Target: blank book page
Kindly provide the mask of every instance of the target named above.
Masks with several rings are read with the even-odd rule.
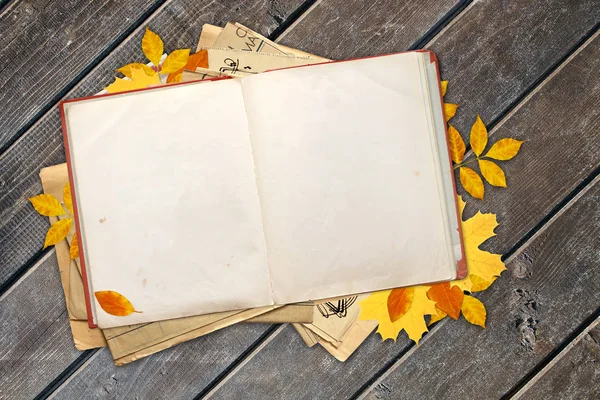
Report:
[[[432,151],[433,145],[427,125],[426,99],[422,88],[418,53],[406,53],[381,57],[276,71],[244,78],[243,85],[261,205],[273,294],[276,303],[285,303],[372,291],[420,283],[452,279],[455,268],[448,239],[435,170],[438,160]]]

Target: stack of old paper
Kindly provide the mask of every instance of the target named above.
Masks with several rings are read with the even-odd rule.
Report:
[[[376,321],[358,321],[359,301],[367,295],[357,295],[311,303],[302,303],[283,306],[273,306],[217,313],[100,330],[89,328],[80,266],[78,260],[70,260],[69,245],[73,235],[56,245],[56,249],[69,317],[76,347],[80,350],[108,346],[117,365],[122,365],[173,346],[239,322],[292,323],[306,344],[311,347],[318,343],[339,360],[345,361],[376,327]],[[210,25],[204,25],[196,51],[203,53],[205,62],[194,71],[184,71],[182,81],[200,80],[221,76],[241,77],[270,70],[325,62],[329,60],[275,43],[238,23],[229,23],[223,28]],[[68,175],[66,163],[43,169],[40,174],[45,193],[61,198],[63,194],[63,188],[68,181]],[[56,217],[50,217],[52,223],[56,222]]]

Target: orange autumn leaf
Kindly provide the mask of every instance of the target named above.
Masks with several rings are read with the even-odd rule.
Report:
[[[493,145],[485,156],[486,157],[502,161],[509,160],[515,156],[516,156],[519,151],[521,146],[525,141],[522,141],[510,138],[501,139]]]
[[[134,69],[139,69],[143,70],[146,74],[150,76],[154,74],[156,71],[149,66],[145,64],[141,63],[130,63],[116,70],[118,72],[120,72],[125,76],[131,79],[132,75],[131,70]]]
[[[448,103],[444,103],[444,109],[446,121],[448,121],[452,118],[453,118],[457,111],[457,109],[459,105],[457,104]]]
[[[166,83],[174,83],[181,82],[181,81],[183,77],[181,72],[177,73],[170,73],[167,77]]]
[[[448,128],[449,145],[450,149],[451,157],[454,162],[458,164],[462,162],[464,158],[464,155],[466,150],[466,146],[459,132],[451,125],[449,125]]]
[[[480,326],[485,328],[486,315],[486,311],[485,307],[481,301],[474,297],[465,294],[461,309],[462,313],[466,320],[472,324]]]
[[[65,211],[62,206],[59,200],[53,196],[49,194],[42,194],[28,199],[32,204],[35,210],[40,214],[46,216],[57,216],[65,214]]]
[[[160,73],[167,74],[173,73],[179,70],[184,67],[187,63],[189,58],[190,49],[179,49],[175,50],[168,55],[163,62]]]
[[[482,200],[484,199],[484,185],[482,180],[479,176],[473,169],[464,166],[460,168],[460,181],[465,190],[473,197]]]
[[[49,229],[46,235],[44,244],[43,249],[55,244],[65,239],[70,231],[72,224],[72,218],[68,218],[66,219],[60,220],[52,225]]]
[[[506,187],[506,178],[504,173],[502,169],[498,165],[491,161],[479,159],[478,161],[481,173],[488,183],[494,186],[501,187]]]
[[[441,84],[442,96],[445,96],[447,90],[448,82],[449,81],[441,81]]]
[[[430,289],[427,292],[427,296],[430,300],[435,301],[438,308],[452,318],[456,320],[460,316],[461,308],[464,297],[463,291],[457,286],[451,286],[449,282],[443,282],[432,285]]]
[[[111,315],[118,316],[127,316],[135,312],[137,313],[141,313],[140,311],[136,311],[134,307],[130,301],[125,297],[117,292],[113,291],[99,291],[94,293],[95,296],[99,304],[104,311]]]
[[[432,315],[430,320],[428,324],[428,326],[430,326],[437,322],[438,322],[446,317],[448,315],[443,311],[438,308],[436,304],[436,307],[437,315]]]
[[[148,59],[153,64],[158,67],[160,63],[162,56],[164,48],[163,42],[159,35],[158,35],[146,27],[145,33],[142,39],[142,48],[143,52]]]
[[[412,303],[414,296],[414,290],[411,286],[407,288],[401,288],[393,289],[390,294],[387,301],[388,311],[390,318],[391,322],[395,322],[406,313],[409,309]]]
[[[63,192],[63,201],[65,206],[70,214],[72,215],[74,214],[73,209],[72,198],[71,193],[70,184],[71,183],[67,182],[64,187]]]
[[[480,156],[487,145],[488,137],[487,129],[484,124],[479,114],[478,114],[476,120],[471,129],[470,136],[470,141],[471,147],[474,153],[478,156]]]
[[[186,64],[178,70],[174,72],[169,74],[167,78],[167,83],[172,83],[181,81],[182,77],[183,70],[194,71],[198,68],[208,68],[208,52],[205,50],[201,50],[194,54],[190,55]]]
[[[70,259],[73,260],[79,257],[78,242],[77,235],[75,234],[72,239],[70,247]]]

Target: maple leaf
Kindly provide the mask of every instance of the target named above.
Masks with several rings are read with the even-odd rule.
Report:
[[[429,287],[421,285],[412,287],[414,291],[413,299],[407,311],[394,322],[392,322],[388,310],[388,298],[393,290],[380,291],[372,294],[364,300],[359,303],[361,308],[359,319],[364,320],[376,320],[380,323],[377,332],[381,335],[383,340],[392,339],[395,341],[400,331],[405,330],[409,338],[417,343],[424,333],[428,331],[424,317],[427,315],[432,315],[436,314],[435,303],[428,298],[426,293]]]
[[[460,315],[462,303],[463,303],[464,295],[463,291],[458,286],[451,286],[449,282],[441,282],[433,285],[427,290],[427,297],[436,303],[436,307],[455,320],[457,320]]]
[[[461,223],[468,273],[464,279],[450,282],[451,286],[457,286],[462,290],[469,292],[473,292],[473,286],[477,285],[475,291],[480,291],[486,289],[506,268],[503,263],[499,254],[493,254],[482,250],[478,247],[495,235],[494,230],[498,225],[495,214],[488,213],[483,215],[479,210],[474,216],[465,221],[461,219]],[[457,196],[460,213],[464,213],[465,203],[461,196]],[[473,275],[478,278],[473,279]]]
[[[160,84],[159,74],[155,72],[153,75],[148,75],[141,69],[137,69],[133,68],[135,69],[131,69],[131,79],[126,79],[116,78],[115,82],[109,85],[106,89],[109,93],[115,93],[145,88],[150,85],[156,84]]]
[[[441,84],[442,96],[445,96],[447,89],[448,83],[447,79],[446,81],[441,81]]]
[[[162,56],[164,48],[163,42],[159,35],[158,35],[146,27],[145,33],[142,39],[142,49],[144,54],[147,58],[154,66],[158,67],[160,63]]]
[[[117,292],[113,291],[98,291],[93,293],[94,294],[99,304],[104,311],[111,315],[118,316],[125,316],[129,315],[134,312],[141,313],[141,311],[136,311],[131,302],[124,296]]]
[[[437,315],[432,315],[428,324],[428,327],[439,321],[443,319],[447,316],[447,314],[441,310],[436,306]]]

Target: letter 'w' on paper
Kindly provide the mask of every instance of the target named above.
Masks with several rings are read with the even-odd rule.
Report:
[[[431,52],[413,52],[280,70],[236,79],[190,83],[61,103],[76,219],[81,236],[80,251],[89,307],[93,315],[91,323],[106,328],[209,313],[329,298],[425,283],[456,279],[464,274],[464,263],[436,62]],[[94,292],[113,291],[125,297],[136,311],[124,316],[111,315],[96,303]]]

